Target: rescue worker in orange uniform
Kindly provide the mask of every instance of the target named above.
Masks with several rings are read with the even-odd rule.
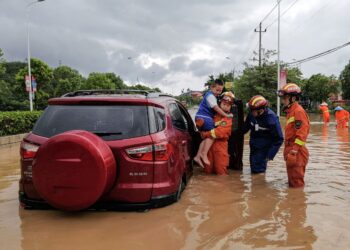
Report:
[[[324,126],[325,125],[327,125],[328,127],[330,120],[330,116],[328,106],[329,105],[325,102],[323,102],[321,103],[319,108],[323,115]]]
[[[281,98],[284,105],[284,110],[287,114],[286,118],[285,137],[284,160],[285,158],[288,177],[289,186],[296,188],[305,186],[304,181],[305,170],[309,157],[309,152],[305,145],[306,143],[310,128],[309,118],[306,112],[298,102],[301,94],[301,89],[296,83],[288,83],[279,90],[278,94]]]
[[[349,117],[349,112],[341,107],[339,106],[338,105],[335,109],[335,113],[336,125],[337,128],[346,128],[348,127]]]
[[[228,140],[231,134],[232,126],[232,118],[228,118],[217,113],[215,114],[214,119],[215,128],[209,131],[202,132],[201,134],[203,138],[210,138],[214,139],[214,142],[210,149],[208,153],[208,157],[210,164],[204,164],[204,171],[208,174],[227,175],[228,173],[227,169],[229,164],[228,144]],[[232,106],[234,102],[234,94],[231,92],[224,92],[221,97],[220,101],[220,108],[229,115]]]

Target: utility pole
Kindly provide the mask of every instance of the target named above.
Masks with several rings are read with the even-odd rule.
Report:
[[[43,0],[35,0],[37,1],[30,2],[30,3],[26,5],[26,13],[27,31],[27,54],[28,72],[28,76],[30,83],[29,91],[29,95],[30,111],[33,111],[33,99],[34,95],[32,85],[31,63],[30,42],[30,24],[29,20],[30,16],[30,6],[32,6],[34,4],[45,1]]]
[[[267,30],[268,29],[262,30],[262,22],[260,22],[259,25],[259,30],[255,29],[254,28],[254,32],[259,32],[259,68],[261,65],[261,60],[262,44],[262,32],[266,32]]]
[[[278,31],[277,42],[278,46],[277,53],[277,92],[280,87],[280,1],[282,0],[277,0],[278,2]],[[278,95],[277,98],[277,116],[280,117],[280,99]]]

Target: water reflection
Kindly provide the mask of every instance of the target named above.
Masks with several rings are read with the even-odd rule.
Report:
[[[258,175],[256,176],[251,176],[251,180],[250,191],[246,194],[242,195],[247,203],[246,220],[245,224],[232,234],[233,241],[229,247],[235,247],[234,241],[241,241],[250,246],[256,248],[267,248],[272,246],[279,247],[303,247],[310,250],[312,244],[317,238],[311,225],[306,225],[306,218],[307,199],[303,189],[291,189],[277,190],[271,184],[266,181],[265,175]]]
[[[207,176],[197,169],[180,202],[165,208],[151,210],[147,213],[85,212],[72,214],[55,211],[35,211],[19,209],[17,198],[19,170],[18,153],[18,145],[12,148],[0,149],[0,249],[44,250],[51,249],[222,249],[249,249],[254,248],[277,249],[350,249],[350,148],[349,131],[345,129],[336,129],[332,123],[330,127],[324,127],[317,116],[312,124],[308,145],[310,153],[310,161],[306,170],[305,189],[288,189],[284,160],[280,152],[270,164],[265,175],[250,175],[248,147],[244,156],[244,172],[230,172],[230,176]]]
[[[322,128],[322,140],[323,142],[327,142],[328,140],[329,130],[329,126],[325,125],[323,125]]]

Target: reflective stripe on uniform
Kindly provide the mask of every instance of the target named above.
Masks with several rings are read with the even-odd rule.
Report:
[[[287,121],[287,126],[290,122],[291,123],[295,121],[295,117],[293,116],[294,117],[290,117]]]
[[[220,121],[215,122],[215,126],[217,126],[221,125],[221,121],[222,123],[221,119]]]
[[[304,146],[305,144],[305,142],[297,138],[295,140],[295,144],[297,144],[301,146]]]
[[[209,131],[211,132],[210,133],[211,137],[215,139],[216,137],[215,130],[213,129]]]

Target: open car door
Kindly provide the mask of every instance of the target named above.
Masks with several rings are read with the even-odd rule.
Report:
[[[243,129],[244,117],[244,113],[243,104],[242,100],[235,100],[235,102],[233,106],[232,107],[231,112],[233,115],[232,132],[228,142],[228,152],[230,156],[229,167],[229,169],[238,170],[242,170],[243,168],[243,162],[242,157],[243,159],[244,138]]]

